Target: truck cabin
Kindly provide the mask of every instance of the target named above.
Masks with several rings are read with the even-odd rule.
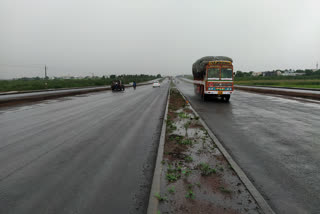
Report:
[[[206,71],[206,78],[209,80],[225,80],[232,81],[233,79],[233,67],[232,62],[228,61],[210,61],[207,66]]]

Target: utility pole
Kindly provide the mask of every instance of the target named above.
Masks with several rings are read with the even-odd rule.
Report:
[[[47,67],[45,64],[45,88],[49,87],[48,86],[47,79],[48,81],[47,74]]]
[[[45,79],[47,79],[47,66],[45,64]]]

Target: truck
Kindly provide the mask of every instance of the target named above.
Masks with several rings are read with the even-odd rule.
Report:
[[[219,97],[226,102],[229,102],[230,97],[234,90],[233,83],[234,76],[233,69],[233,61],[230,57],[222,56],[208,56],[198,59],[192,66],[193,79],[194,87],[195,94],[199,94],[204,101],[211,97]]]

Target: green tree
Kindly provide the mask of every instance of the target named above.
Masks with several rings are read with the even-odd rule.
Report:
[[[308,69],[309,70],[305,70],[305,74],[311,76],[309,75],[314,75],[314,72],[312,70]]]
[[[238,70],[235,75],[235,77],[243,77],[244,76],[242,71]]]

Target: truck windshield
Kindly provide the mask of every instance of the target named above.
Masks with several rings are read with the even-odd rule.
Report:
[[[226,78],[231,79],[232,77],[232,69],[230,68],[222,68],[221,71],[221,78]]]
[[[208,71],[208,78],[220,78],[220,69],[218,68],[209,68]]]

